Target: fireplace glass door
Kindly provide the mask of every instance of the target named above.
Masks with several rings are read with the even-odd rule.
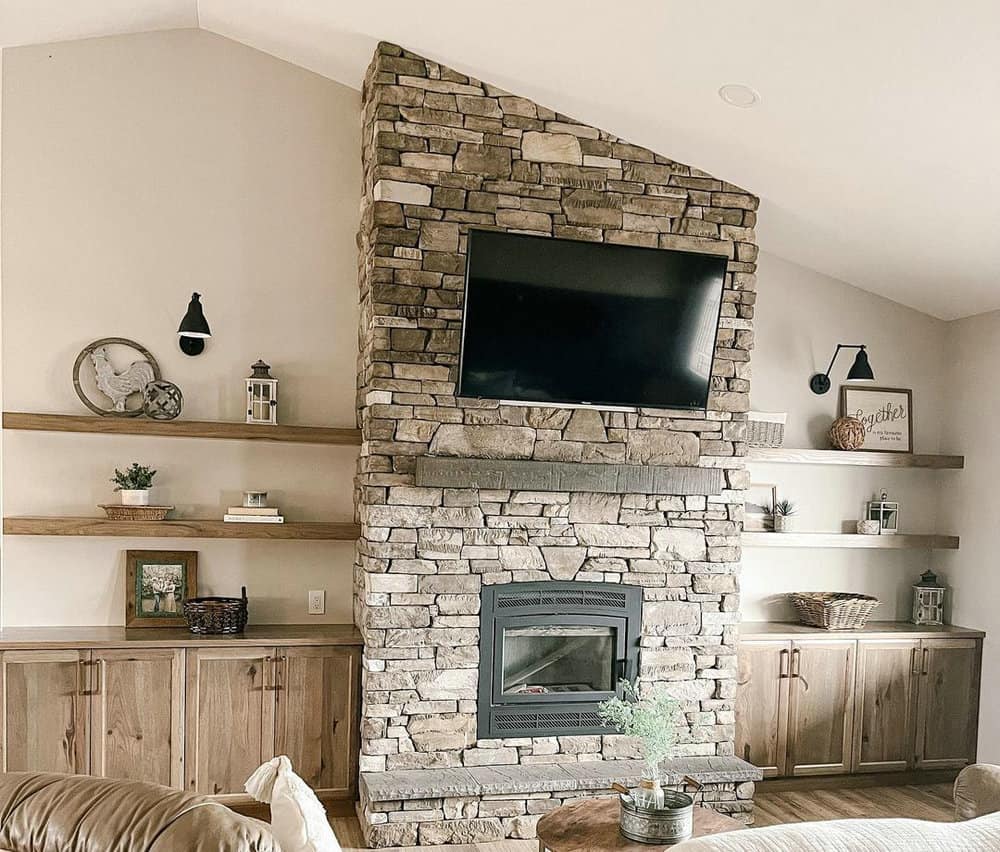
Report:
[[[560,695],[564,698],[572,698],[575,693],[612,693],[615,688],[615,663],[618,658],[616,628],[609,625],[581,624],[560,625],[523,625],[506,627],[503,631],[502,648],[501,694],[505,700],[520,696]]]

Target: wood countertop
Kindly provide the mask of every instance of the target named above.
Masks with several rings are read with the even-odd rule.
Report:
[[[196,635],[184,628],[150,628],[128,629],[121,627],[19,627],[0,630],[0,650],[27,649],[60,649],[127,648],[231,646],[277,646],[362,645],[361,634],[353,624],[320,624],[316,625],[285,624],[281,625],[249,625],[244,633],[236,635]]]
[[[740,638],[744,640],[819,639],[886,639],[983,638],[986,634],[980,630],[952,625],[935,626],[917,625],[907,622],[883,621],[869,621],[863,628],[856,630],[825,630],[792,622],[742,622],[739,626]]]

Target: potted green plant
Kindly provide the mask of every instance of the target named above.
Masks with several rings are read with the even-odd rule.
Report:
[[[157,471],[137,463],[133,463],[124,471],[116,468],[115,473],[111,480],[115,485],[115,491],[120,493],[122,505],[137,506],[149,505],[149,494],[152,483]]]
[[[787,499],[783,499],[775,502],[771,513],[774,532],[791,532],[794,523],[793,516],[798,512],[795,504]]]
[[[645,697],[640,697],[639,682],[633,683],[622,679],[622,695],[611,698],[599,705],[598,714],[605,724],[628,736],[638,738],[641,742],[646,768],[646,773],[635,796],[636,802],[644,806],[663,808],[664,796],[660,778],[660,764],[671,752],[677,741],[678,703],[661,689],[653,692]]]

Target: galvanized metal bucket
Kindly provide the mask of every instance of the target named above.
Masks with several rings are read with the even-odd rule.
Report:
[[[648,808],[637,805],[631,797],[620,796],[620,833],[627,838],[637,842],[667,846],[679,843],[691,837],[693,830],[693,798],[685,793],[668,790],[663,790],[664,808]]]

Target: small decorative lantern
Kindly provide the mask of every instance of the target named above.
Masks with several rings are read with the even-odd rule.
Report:
[[[262,360],[258,360],[251,368],[253,372],[251,376],[246,379],[247,403],[247,423],[277,425],[277,388],[278,382],[269,372],[270,366]]]
[[[913,585],[913,599],[912,622],[918,625],[943,625],[943,611],[946,589],[938,580],[936,575],[929,570],[922,574],[919,582]]]
[[[888,500],[887,492],[883,491],[878,499],[867,503],[867,519],[878,521],[881,535],[892,535],[898,532],[899,502]]]

